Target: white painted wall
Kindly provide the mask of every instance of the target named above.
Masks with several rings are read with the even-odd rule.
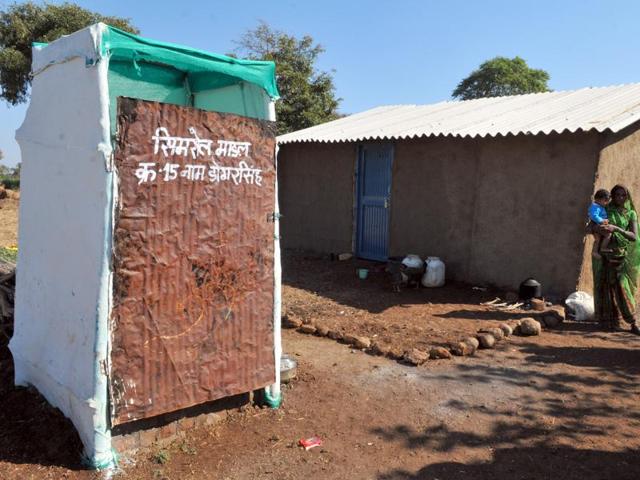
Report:
[[[107,170],[110,152],[106,74],[108,66],[106,60],[92,66],[83,52],[91,52],[96,40],[86,30],[60,40],[65,46],[59,49],[55,41],[46,57],[35,54],[31,102],[24,122],[16,134],[22,155],[19,249],[16,292],[15,333],[9,345],[14,358],[16,385],[34,385],[49,401],[71,419],[79,433],[89,460],[100,462],[110,460],[111,452],[106,425],[106,365],[102,365],[102,379],[98,378],[97,350],[102,360],[106,359],[106,348],[97,343],[98,324],[106,330],[108,316],[111,200],[111,175]],[[104,446],[96,445],[100,436],[105,437]]]

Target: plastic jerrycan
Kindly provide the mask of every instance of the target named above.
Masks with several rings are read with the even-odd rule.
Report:
[[[428,257],[425,261],[425,272],[422,278],[421,282],[424,287],[442,287],[445,283],[445,264],[437,257]]]

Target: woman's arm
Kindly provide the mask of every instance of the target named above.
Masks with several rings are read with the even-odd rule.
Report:
[[[629,227],[629,230],[624,230],[624,229],[620,227],[614,226],[613,227],[612,231],[616,231],[620,233],[626,238],[631,241],[636,241],[637,235],[637,223],[635,220],[630,223]]]

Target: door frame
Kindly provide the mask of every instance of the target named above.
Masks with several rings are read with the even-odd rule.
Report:
[[[395,142],[364,142],[356,144],[356,150],[354,171],[353,222],[352,249],[356,258],[365,258],[359,256],[359,252],[360,216],[361,212],[360,207],[361,179],[361,163],[364,153],[364,146],[381,145],[388,146],[390,150],[391,158],[390,172],[389,199],[387,219],[387,246],[385,256],[385,260],[374,260],[377,261],[386,261],[389,255],[391,223],[391,214],[393,183],[393,173],[395,161]]]

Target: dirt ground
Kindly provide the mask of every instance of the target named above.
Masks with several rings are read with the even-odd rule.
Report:
[[[284,348],[299,361],[300,376],[285,391],[285,402],[281,410],[251,409],[236,414],[219,426],[197,428],[184,440],[162,450],[153,448],[121,462],[122,468],[113,478],[154,479],[293,479],[312,478],[335,479],[529,479],[562,478],[567,480],[640,478],[639,438],[637,434],[640,423],[638,350],[640,339],[627,334],[601,334],[591,325],[567,323],[561,331],[547,332],[533,340],[514,336],[497,349],[481,352],[478,356],[434,361],[417,368],[354,351],[331,340],[284,331]],[[90,479],[104,478],[102,474],[82,470],[77,458],[78,443],[59,417],[52,421],[32,404],[24,406],[19,417],[0,416],[0,478],[29,479],[51,478]],[[296,446],[298,439],[318,434],[325,444],[307,452]],[[17,432],[26,423],[29,432]],[[24,401],[30,397],[24,395],[13,400]],[[37,433],[44,426],[47,436]]]
[[[187,441],[199,454],[187,455],[178,447],[170,450],[171,461],[161,467],[143,462],[125,472],[137,479],[159,472],[168,478],[379,479],[533,479],[552,478],[575,479],[639,479],[640,472],[638,428],[640,419],[637,355],[638,340],[629,336],[605,336],[579,325],[570,325],[561,333],[548,333],[536,343],[517,337],[496,351],[484,352],[480,357],[431,362],[427,367],[414,368],[352,351],[332,341],[286,332],[285,345],[301,362],[302,377],[287,392],[286,405],[279,411],[256,410],[211,432],[197,432]],[[295,445],[298,439],[318,434],[324,441],[323,446],[306,452]],[[199,445],[205,445],[208,454],[202,455]]]
[[[81,444],[69,421],[33,391],[12,386],[12,362],[4,339],[0,339],[0,479],[256,479],[441,479],[635,479],[640,478],[640,382],[640,338],[627,333],[603,333],[593,324],[566,322],[560,329],[545,332],[539,337],[510,337],[493,350],[482,350],[472,357],[456,357],[451,360],[431,360],[418,368],[370,355],[331,340],[287,330],[283,331],[284,350],[299,360],[299,377],[285,387],[283,408],[273,410],[251,407],[233,414],[221,424],[193,429],[187,437],[166,448],[154,447],[120,459],[120,471],[105,473],[84,470],[80,461]],[[449,285],[441,289],[391,292],[381,272],[375,270],[365,282],[355,278],[355,262],[332,262],[311,257],[285,255],[283,305],[289,314],[333,326],[346,332],[361,333],[395,345],[426,347],[520,314],[496,312],[478,304],[497,293],[476,291],[465,285]],[[323,446],[307,451],[297,446],[298,439],[320,435]]]
[[[7,247],[17,245],[18,219],[18,208],[19,200],[16,198],[8,198],[0,199],[0,247]],[[13,195],[13,191],[9,193]]]
[[[450,284],[443,288],[403,287],[399,293],[393,292],[383,264],[361,260],[333,261],[316,256],[288,252],[283,257],[284,286],[283,291],[284,312],[291,317],[297,317],[305,323],[324,326],[342,333],[367,337],[385,348],[400,353],[415,348],[428,351],[430,347],[459,341],[485,327],[496,327],[505,321],[538,315],[538,313],[519,309],[506,312],[481,304],[501,296],[506,292],[484,287],[474,289],[471,285]],[[356,274],[356,268],[367,267],[370,272],[366,280],[360,280]]]

